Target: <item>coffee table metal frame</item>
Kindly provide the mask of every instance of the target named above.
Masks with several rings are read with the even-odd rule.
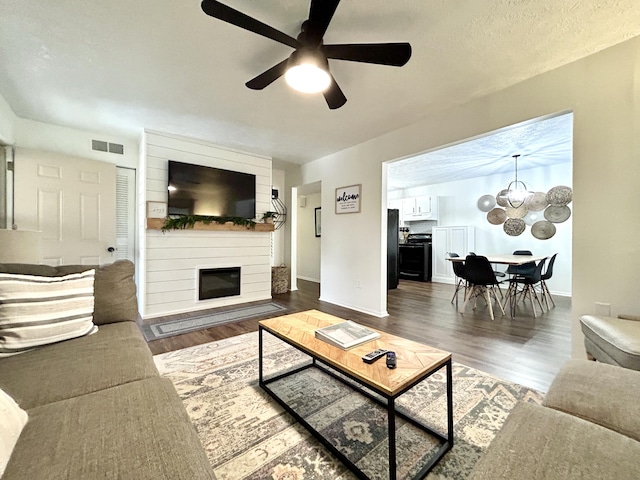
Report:
[[[326,365],[313,351],[294,344],[286,338],[259,325],[259,385],[329,450],[359,478],[369,480],[371,479],[348,458],[273,391],[268,385],[272,383],[310,368],[315,367],[352,388],[354,384],[346,380],[342,375],[365,388],[357,391],[387,409],[388,423],[389,461],[389,480],[396,480],[396,415],[422,430],[435,437],[442,443],[435,454],[429,461],[413,478],[415,480],[424,478],[443,456],[452,448],[454,443],[453,432],[452,364],[451,359],[418,377],[404,387],[394,395],[390,395],[361,380],[335,365]],[[447,414],[447,435],[438,432],[411,416],[409,412],[403,412],[396,407],[395,401],[398,397],[438,371],[446,366]],[[264,330],[312,358],[310,363],[267,379],[263,378],[263,334]],[[376,395],[372,394],[365,389],[373,391]],[[378,396],[383,397],[386,401],[381,400]],[[330,369],[338,371],[339,375]]]

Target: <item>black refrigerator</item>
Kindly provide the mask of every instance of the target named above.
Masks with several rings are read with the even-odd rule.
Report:
[[[387,289],[394,289],[398,287],[400,269],[399,266],[399,209],[388,209],[388,221],[387,244]]]

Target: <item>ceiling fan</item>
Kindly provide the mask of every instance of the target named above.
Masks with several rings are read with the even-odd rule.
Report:
[[[330,109],[337,109],[348,101],[329,70],[328,59],[333,59],[394,66],[404,66],[411,57],[411,47],[409,43],[348,44],[323,45],[323,37],[338,5],[341,0],[311,0],[309,18],[302,23],[300,35],[294,38],[241,12],[214,0],[203,0],[201,4],[202,10],[208,15],[296,49],[291,56],[247,82],[246,87],[256,90],[262,90],[283,75],[288,84],[298,90],[308,93],[322,92]]]

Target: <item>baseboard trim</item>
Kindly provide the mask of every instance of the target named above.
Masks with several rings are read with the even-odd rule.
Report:
[[[304,276],[299,275],[295,278],[299,279],[316,283],[320,283],[320,279],[316,278],[315,278]]]
[[[380,318],[388,317],[389,313],[386,310],[382,312],[377,312],[366,309],[360,308],[350,305],[340,303],[326,299],[321,296],[318,300],[325,302],[341,307],[358,312],[373,316]]]

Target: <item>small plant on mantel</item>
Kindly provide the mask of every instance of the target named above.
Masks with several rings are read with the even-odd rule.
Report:
[[[161,228],[163,233],[170,230],[175,230],[191,228],[198,222],[208,225],[214,223],[220,224],[231,223],[249,228],[254,230],[256,224],[253,220],[241,217],[206,216],[198,215],[182,215],[184,216],[172,217],[167,217]]]
[[[262,221],[265,223],[273,223],[273,222],[275,218],[278,214],[277,212],[269,211],[265,211],[262,217]]]

